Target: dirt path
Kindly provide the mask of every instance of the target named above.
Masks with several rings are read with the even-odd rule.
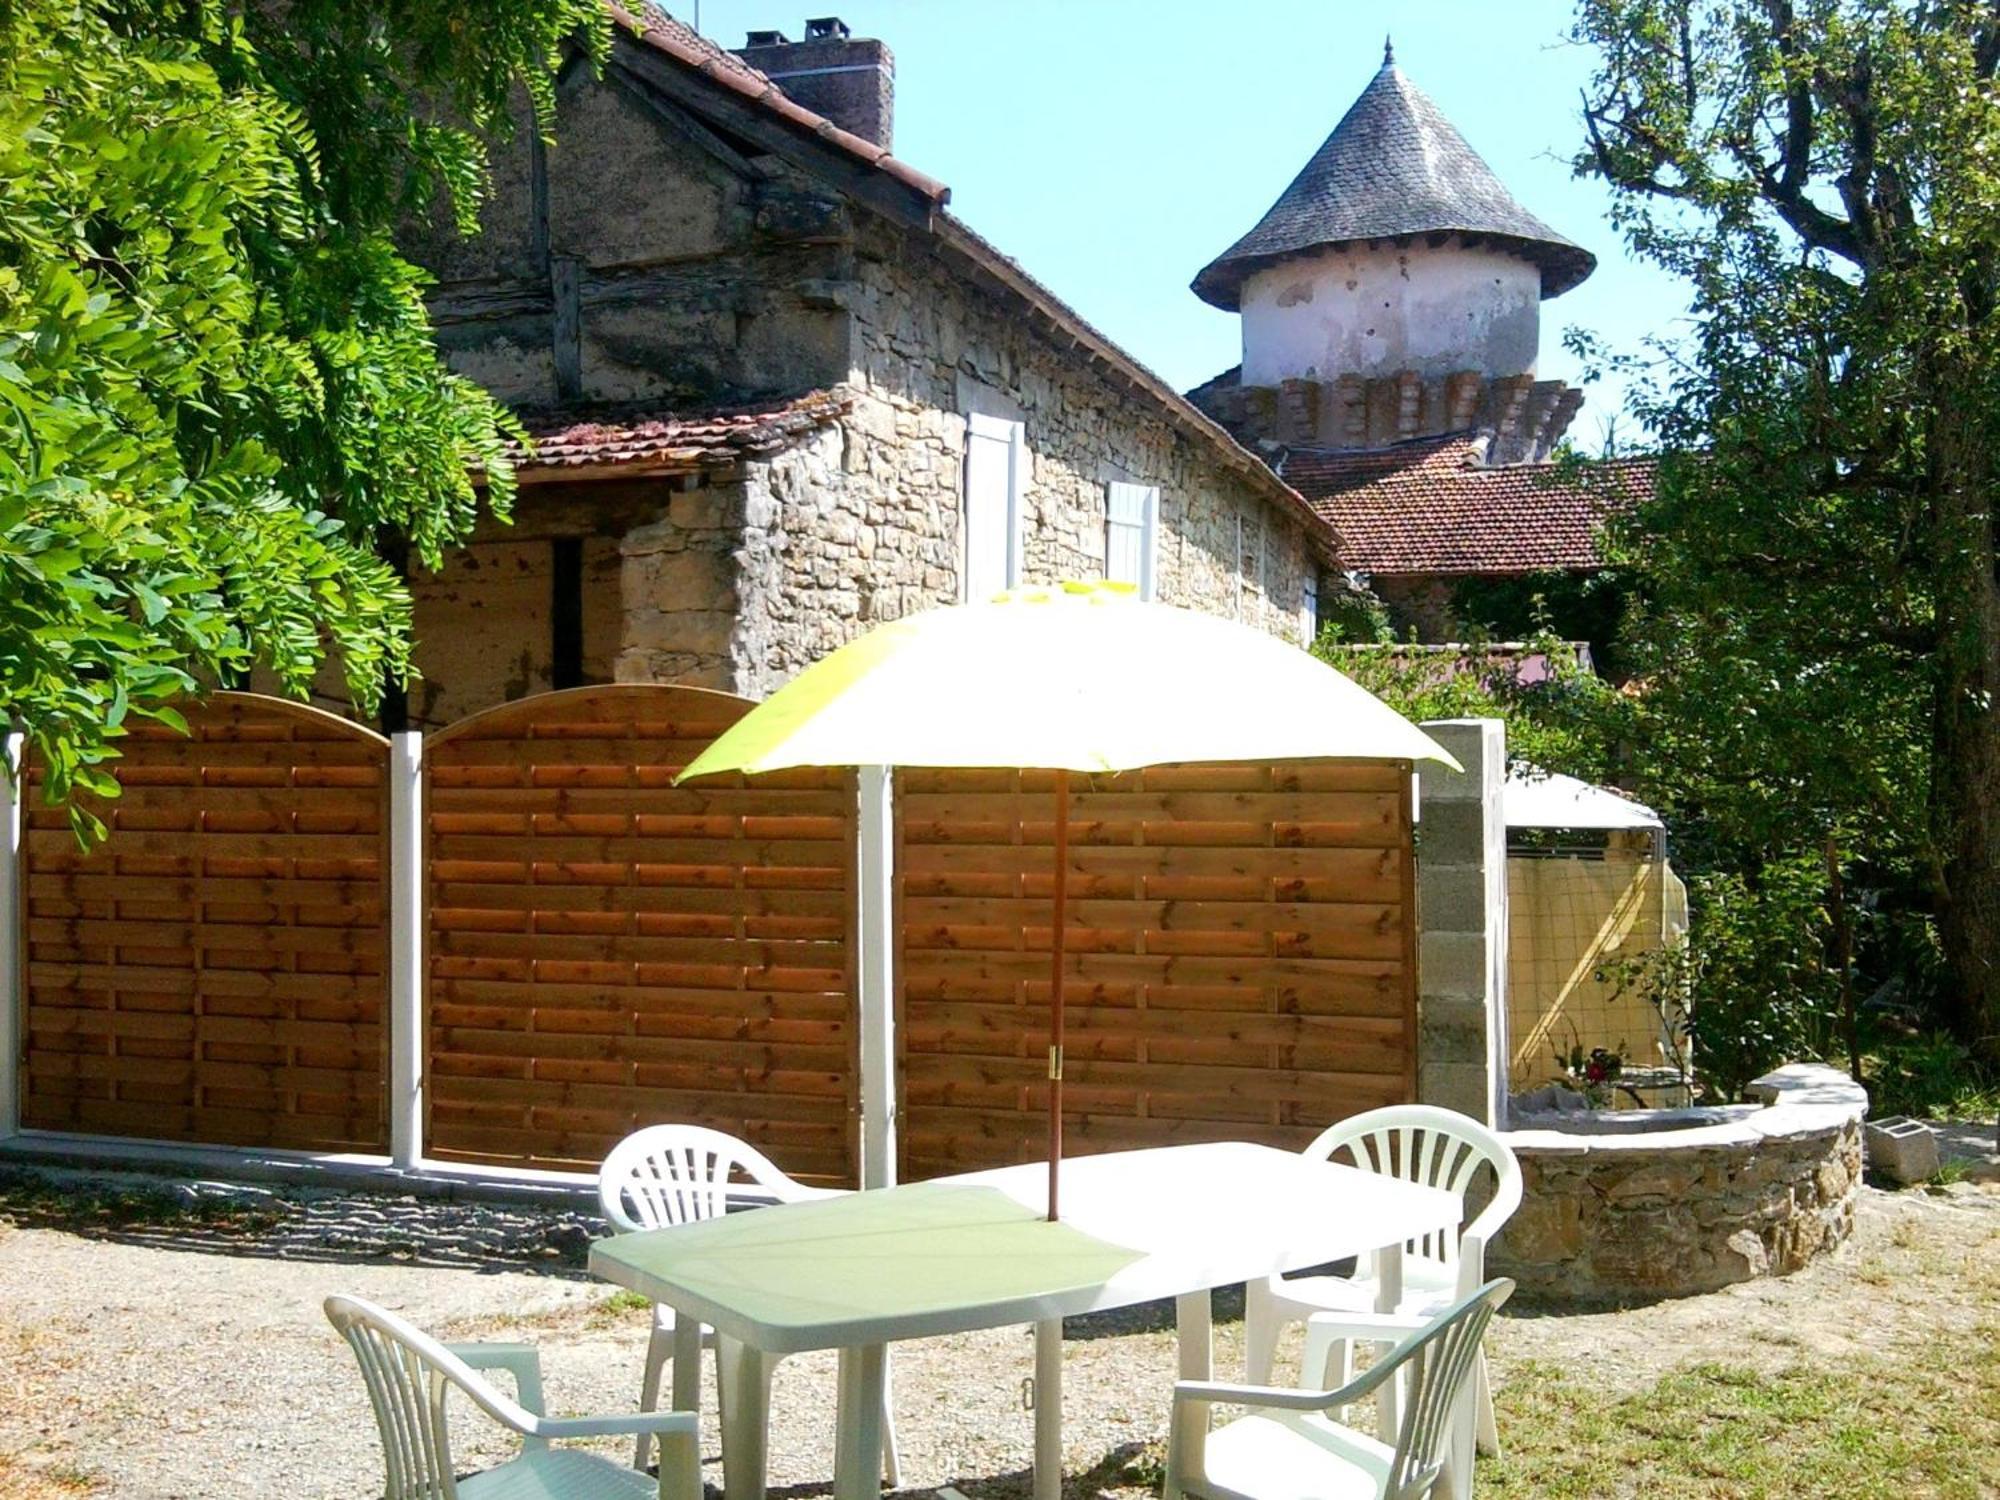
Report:
[[[647,1321],[544,1247],[509,1245],[511,1231],[459,1217],[440,1238],[407,1235],[384,1257],[380,1227],[350,1234],[340,1215],[381,1211],[335,1199],[314,1209],[324,1224],[302,1236],[288,1207],[270,1209],[278,1223],[67,1223],[44,1194],[35,1213],[12,1213],[0,1200],[0,1500],[85,1493],[153,1500],[275,1494],[307,1500],[357,1500],[378,1493],[380,1474],[371,1421],[348,1355],[326,1326],[318,1305],[333,1290],[365,1295],[451,1337],[531,1336],[545,1348],[553,1410],[627,1410],[636,1398]],[[1494,1342],[1498,1380],[1522,1360],[1551,1361],[1622,1389],[1639,1386],[1667,1369],[1711,1359],[1762,1366],[1860,1351],[1993,1314],[1966,1268],[2000,1257],[2000,1185],[1963,1183],[1941,1192],[1863,1193],[1855,1239],[1834,1256],[1791,1278],[1618,1313],[1506,1317]],[[925,1491],[952,1482],[977,1500],[1024,1493],[1032,1429],[1020,1395],[1033,1353],[1026,1330],[1002,1330],[898,1348],[895,1383],[907,1485]],[[1075,1330],[1066,1365],[1068,1463],[1075,1495],[1140,1488],[1164,1423],[1175,1363],[1171,1332],[1142,1318]],[[774,1401],[773,1487],[820,1486],[831,1471],[831,1356],[804,1356],[780,1365]],[[468,1421],[461,1467],[474,1468],[506,1451],[490,1430]],[[1218,1327],[1218,1369],[1240,1368],[1237,1325]],[[463,1247],[483,1236],[488,1250],[468,1258]]]

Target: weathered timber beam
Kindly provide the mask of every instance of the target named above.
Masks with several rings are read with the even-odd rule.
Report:
[[[444,285],[426,299],[434,323],[442,325],[518,316],[547,316],[553,302],[547,280],[511,279],[505,282],[473,281]]]

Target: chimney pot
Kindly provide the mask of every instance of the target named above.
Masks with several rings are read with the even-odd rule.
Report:
[[[842,19],[836,16],[809,19],[806,23],[806,40],[847,40],[851,35],[850,29]]]
[[[790,46],[789,39],[783,32],[776,30],[753,30],[748,33],[745,47]]]

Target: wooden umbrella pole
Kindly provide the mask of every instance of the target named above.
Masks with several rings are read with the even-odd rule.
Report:
[[[1064,768],[1055,771],[1055,867],[1054,871],[1049,1069],[1049,1143],[1048,1218],[1052,1223],[1058,1219],[1059,1168],[1062,1155],[1062,1122],[1066,897],[1067,881],[1069,772]]]

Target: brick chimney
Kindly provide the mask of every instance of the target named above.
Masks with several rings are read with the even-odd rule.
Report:
[[[853,38],[846,24],[837,17],[823,17],[806,21],[804,40],[794,43],[778,30],[751,31],[737,55],[772,79],[793,101],[822,115],[839,126],[886,148],[892,147],[894,88],[894,58],[889,48],[879,40]]]

